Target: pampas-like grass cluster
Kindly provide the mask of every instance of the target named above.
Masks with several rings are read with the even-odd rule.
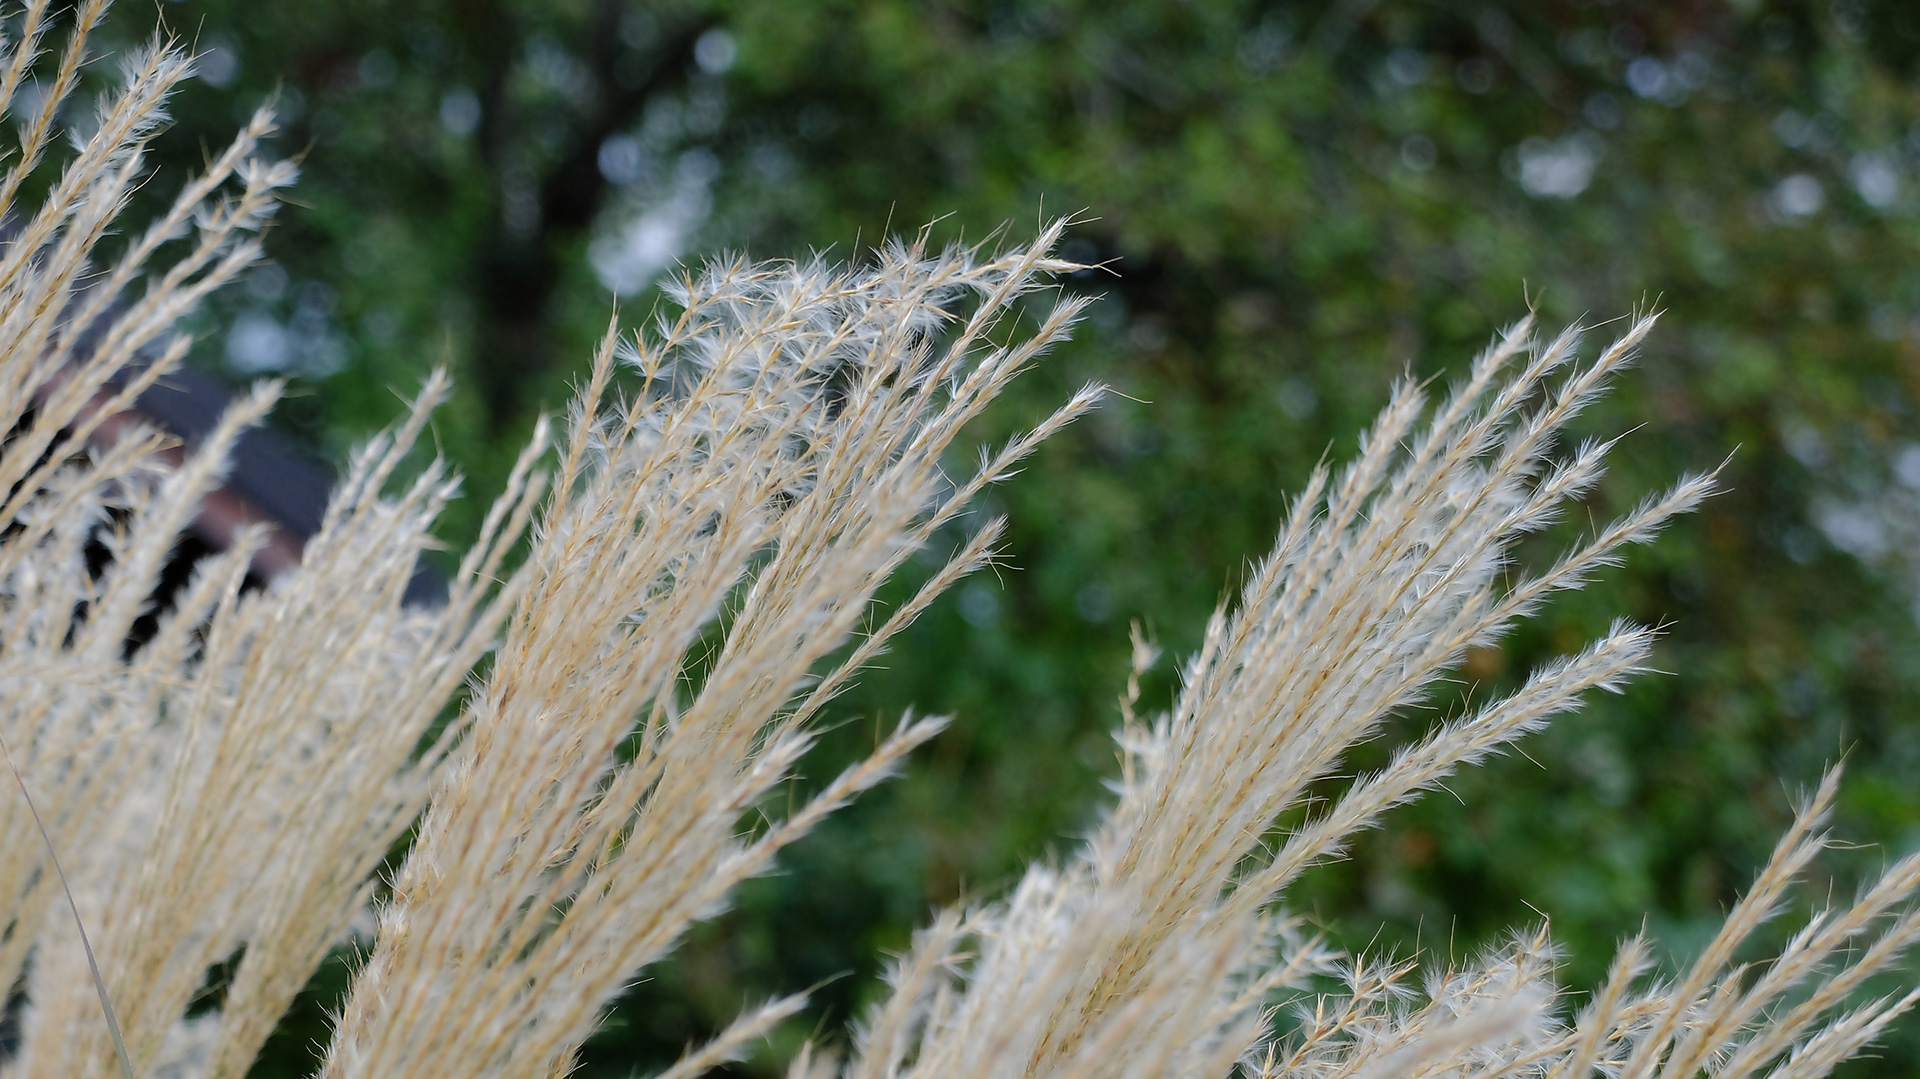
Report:
[[[979,526],[905,604],[877,610],[876,589],[1052,433],[1097,403],[1094,386],[968,470],[951,467],[964,427],[1073,324],[1079,301],[1029,302],[1067,264],[1051,257],[1062,223],[1017,250],[890,245],[865,266],[721,261],[669,289],[669,313],[635,336],[611,328],[553,446],[543,422],[437,606],[406,606],[407,584],[457,483],[442,464],[408,465],[447,380],[431,378],[400,425],[356,454],[296,568],[253,590],[245,582],[266,534],[245,529],[158,610],[152,602],[169,553],[278,389],[263,384],[192,447],[129,423],[129,406],[183,359],[180,316],[261,256],[258,235],[294,170],[259,156],[273,120],[262,111],[147,230],[107,243],[190,57],[164,41],[136,53],[35,209],[17,205],[27,177],[47,163],[105,0],[79,3],[62,49],[43,59],[50,0],[28,0],[0,69],[0,110],[44,71],[0,191],[0,411],[0,732],[17,787],[0,801],[0,980],[14,987],[23,1036],[0,1070],[13,1077],[244,1076],[280,1016],[333,948],[357,939],[362,955],[320,1071],[333,1077],[561,1077],[620,989],[827,814],[892,773],[943,721],[907,718],[866,757],[784,815],[767,804],[801,764],[826,705],[947,587],[993,559],[999,523]],[[1317,472],[1237,603],[1215,616],[1169,715],[1140,719],[1138,684],[1155,651],[1136,638],[1115,799],[1083,851],[1062,866],[1036,865],[1006,899],[940,914],[891,972],[891,997],[860,1025],[845,1062],[808,1048],[791,1065],[796,1077],[1005,1077],[1820,1076],[1865,1045],[1915,998],[1862,999],[1861,988],[1920,936],[1920,859],[1900,860],[1854,902],[1816,915],[1768,965],[1735,962],[1822,845],[1838,774],[1829,775],[1719,935],[1688,969],[1660,980],[1648,941],[1624,944],[1608,980],[1578,1010],[1555,980],[1556,953],[1543,929],[1414,987],[1417,964],[1335,955],[1282,910],[1287,885],[1390,809],[1642,669],[1653,634],[1628,624],[1410,745],[1326,804],[1308,793],[1462,657],[1711,493],[1710,477],[1684,479],[1534,576],[1511,577],[1510,548],[1595,484],[1610,444],[1561,448],[1557,438],[1651,330],[1648,317],[1584,365],[1576,332],[1540,342],[1526,322],[1503,334],[1437,406],[1403,384],[1349,467]],[[680,1079],[739,1056],[804,1003],[797,995],[755,1009],[667,1073]],[[212,968],[229,978],[215,1008],[196,1002]],[[376,870],[413,829],[403,861],[383,879]]]
[[[1062,336],[1080,304],[1059,303],[1032,334],[992,344],[1001,316],[1048,271],[1057,224],[1032,248],[983,262],[964,250],[929,258],[919,245],[891,248],[870,271],[844,272],[817,266],[719,264],[673,293],[679,312],[623,354],[643,382],[634,400],[602,408],[622,345],[610,330],[577,406],[498,652],[463,718],[464,735],[382,911],[377,942],[355,981],[326,1061],[325,1076],[560,1074],[630,974],[663,954],[689,924],[828,812],[890,773],[902,757],[941,729],[938,721],[903,722],[870,756],[760,834],[740,836],[742,817],[790,774],[808,747],[819,708],[941,589],[989,559],[998,524],[981,529],[911,602],[863,632],[876,587],[973,498],[1098,396],[1092,388],[950,487],[940,466],[961,430],[1034,355]],[[977,302],[950,340],[934,345],[948,307],[964,295]]]
[[[1399,749],[1385,769],[1355,778],[1337,799],[1282,833],[1276,825],[1390,715],[1413,704],[1475,644],[1489,644],[1556,590],[1569,589],[1711,493],[1711,476],[1693,476],[1613,522],[1540,574],[1511,578],[1510,547],[1594,485],[1611,443],[1589,443],[1555,457],[1555,437],[1644,339],[1655,320],[1642,317],[1588,365],[1576,364],[1577,332],[1539,343],[1525,321],[1501,336],[1448,398],[1429,411],[1418,385],[1404,382],[1340,476],[1318,469],[1236,605],[1215,615],[1170,716],[1139,723],[1134,688],[1123,701],[1119,793],[1084,851],[1063,868],[1035,866],[1006,901],[941,916],[893,970],[891,999],[866,1022],[847,1076],[1225,1077],[1551,1076],[1555,1077],[1818,1076],[1862,1047],[1916,997],[1859,1002],[1854,990],[1895,962],[1920,932],[1920,915],[1904,908],[1920,881],[1920,855],[1897,863],[1853,905],[1819,914],[1761,974],[1733,963],[1739,948],[1780,908],[1790,883],[1819,850],[1838,775],[1830,774],[1718,936],[1675,984],[1650,981],[1649,944],[1638,938],[1622,946],[1609,983],[1570,1020],[1545,932],[1529,931],[1465,969],[1431,972],[1418,992],[1408,983],[1416,965],[1335,957],[1276,912],[1288,884],[1386,811],[1572,708],[1587,690],[1614,687],[1644,667],[1653,641],[1649,629],[1620,624],[1578,654],[1543,666],[1519,688]],[[1153,651],[1136,639],[1134,687]],[[1308,995],[1331,975],[1343,991]]]

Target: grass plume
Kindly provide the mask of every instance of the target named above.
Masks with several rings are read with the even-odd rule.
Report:
[[[259,588],[245,587],[264,533],[245,529],[157,611],[158,577],[247,429],[265,418],[282,387],[262,383],[190,446],[132,422],[129,408],[187,353],[179,319],[261,256],[259,236],[295,170],[264,155],[272,114],[261,110],[143,231],[117,231],[191,55],[165,39],[131,52],[85,139],[57,150],[106,0],[26,0],[0,64],[0,113],[36,80],[0,190],[0,427],[0,738],[23,798],[0,800],[0,984],[25,984],[22,1044],[0,1069],[24,1079],[171,1074],[238,1079],[328,952],[374,923],[321,1065],[326,1079],[566,1075],[618,992],[822,819],[891,774],[946,721],[908,716],[869,754],[782,816],[766,806],[807,755],[831,701],[948,587],[993,560],[1003,524],[986,521],[898,608],[876,611],[879,586],[1102,392],[1093,385],[967,469],[954,466],[966,427],[1074,325],[1084,301],[1052,295],[1062,221],[1020,246],[934,247],[926,231],[857,265],[722,259],[669,285],[663,314],[631,335],[611,324],[563,423],[540,425],[437,606],[408,606],[407,585],[458,482],[442,461],[409,470],[448,377],[432,375],[398,424],[355,453],[298,565]],[[1648,941],[1628,940],[1584,1008],[1569,1008],[1546,931],[1525,929],[1474,961],[1425,974],[1412,962],[1335,955],[1284,911],[1288,886],[1391,810],[1644,669],[1655,634],[1625,622],[1496,699],[1415,739],[1314,813],[1307,794],[1463,659],[1711,494],[1712,475],[1683,477],[1536,573],[1516,575],[1510,552],[1598,482],[1612,442],[1563,446],[1563,435],[1653,330],[1643,316],[1585,361],[1578,329],[1543,339],[1529,320],[1504,331],[1440,400],[1403,381],[1348,466],[1316,471],[1236,601],[1216,612],[1167,715],[1139,716],[1140,677],[1156,653],[1139,638],[1122,706],[1117,794],[1084,849],[1062,866],[1035,865],[1005,898],[939,913],[890,972],[890,996],[863,1020],[846,1060],[807,1048],[792,1065],[806,1079],[1537,1076],[1545,1079],[1820,1076],[1876,1038],[1917,996],[1862,997],[1920,936],[1920,855],[1897,860],[1853,902],[1816,913],[1767,965],[1736,960],[1823,847],[1839,774],[1829,773],[1707,950],[1673,979],[1656,980]],[[754,1009],[665,1073],[686,1079],[738,1058],[805,1004],[785,995]],[[388,897],[374,904],[378,865],[415,828]],[[232,970],[218,1007],[193,1007],[208,970]],[[53,172],[38,207],[19,205],[38,169]]]

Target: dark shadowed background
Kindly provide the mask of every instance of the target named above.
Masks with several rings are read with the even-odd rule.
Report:
[[[196,365],[235,382],[284,373],[298,389],[277,422],[323,463],[391,419],[430,366],[451,365],[461,390],[436,424],[439,445],[471,478],[445,537],[458,550],[539,411],[561,406],[617,296],[629,325],[652,310],[659,275],[717,252],[854,257],[878,238],[932,221],[939,239],[1029,236],[1042,214],[1082,213],[1065,253],[1109,267],[1065,282],[1099,298],[1076,340],[1027,378],[978,432],[993,439],[1095,377],[1124,391],[999,492],[1014,570],[967,583],[915,627],[840,711],[808,774],[826,776],[908,706],[958,717],[902,778],[835,818],[638,984],[585,1054],[587,1076],[654,1070],[756,999],[818,985],[817,1004],[741,1073],[769,1075],[805,1035],[836,1039],[876,994],[879,965],[937,905],[996,893],[1031,859],[1069,850],[1104,792],[1130,620],[1140,619],[1177,658],[1272,536],[1288,495],[1323,454],[1343,459],[1401,372],[1446,377],[1532,302],[1550,327],[1656,305],[1668,311],[1643,360],[1585,425],[1596,436],[1638,427],[1588,506],[1599,520],[1683,472],[1729,461],[1725,494],[1649,549],[1466,663],[1454,700],[1577,647],[1618,614],[1669,627],[1652,675],[1404,811],[1290,899],[1347,947],[1464,955],[1514,925],[1550,918],[1575,987],[1596,981],[1617,939],[1647,924],[1668,956],[1686,957],[1745,883],[1825,761],[1848,758],[1841,831],[1864,844],[1822,864],[1834,891],[1920,840],[1920,248],[1920,7],[1898,1],[1253,3],[1224,0],[737,0],[181,0],[158,10],[204,57],[162,144],[163,176],[179,176],[274,92],[305,173],[261,267],[201,316]],[[256,1075],[304,1075],[345,978],[333,963],[277,1037]],[[1912,1074],[1920,1064],[1918,1023],[1847,1074]],[[129,44],[150,29],[152,11],[127,5],[110,25]],[[1586,519],[1524,553],[1551,558]],[[1175,682],[1167,661],[1148,697],[1163,707]]]

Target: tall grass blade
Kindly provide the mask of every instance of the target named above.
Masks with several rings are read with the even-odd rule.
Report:
[[[37,809],[4,735],[0,733],[0,753],[4,753],[8,766],[43,841],[50,863],[59,879],[87,960],[93,983],[124,1079],[134,1079],[135,1074],[107,988],[101,975],[85,925],[61,864],[54,844]]]

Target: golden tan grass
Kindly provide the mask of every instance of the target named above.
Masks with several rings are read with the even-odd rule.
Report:
[[[945,588],[992,560],[1000,523],[981,526],[904,606],[877,612],[875,590],[1047,437],[1097,402],[1097,386],[958,475],[949,466],[965,426],[1074,323],[1080,301],[1029,302],[1069,265],[1051,257],[1062,223],[1010,251],[894,243],[865,264],[718,262],[671,289],[671,314],[630,337],[611,327],[552,447],[543,423],[437,608],[404,606],[406,586],[455,481],[439,462],[398,480],[448,383],[431,378],[400,425],[356,454],[298,568],[257,593],[241,589],[259,531],[202,565],[145,642],[127,651],[171,548],[278,387],[261,385],[173,465],[155,431],[96,438],[186,352],[178,319],[261,255],[258,237],[294,170],[258,156],[273,121],[263,110],[146,231],[109,243],[190,56],[165,41],[135,53],[88,139],[49,160],[105,0],[79,3],[62,50],[42,64],[51,5],[29,0],[0,67],[0,111],[41,64],[44,93],[0,182],[0,213],[16,224],[0,264],[0,558],[0,733],[38,807],[0,797],[0,983],[26,985],[23,1042],[0,1072],[33,1079],[121,1073],[102,1000],[110,1000],[135,1074],[238,1077],[325,956],[375,916],[322,1069],[325,1077],[562,1076],[621,988],[820,819],[887,776],[944,721],[907,718],[867,757],[784,816],[764,804],[808,751],[825,705]],[[1625,624],[1501,698],[1434,730],[1284,835],[1276,823],[1462,657],[1709,494],[1710,477],[1683,479],[1539,574],[1510,579],[1509,550],[1596,482],[1610,444],[1558,447],[1557,438],[1652,329],[1645,317],[1584,365],[1576,332],[1538,341],[1527,322],[1505,332],[1437,406],[1402,384],[1349,467],[1317,472],[1237,603],[1216,614],[1170,715],[1138,718],[1139,675],[1156,657],[1140,640],[1122,712],[1119,791],[1085,850],[1061,867],[1035,866],[1007,898],[938,915],[899,964],[845,1064],[809,1049],[792,1062],[795,1076],[1055,1077],[1818,1076],[1861,1048],[1915,998],[1859,999],[1864,980],[1894,964],[1919,933],[1920,857],[1897,862],[1853,904],[1816,915],[1772,963],[1750,969],[1734,959],[1821,847],[1838,777],[1830,774],[1711,946],[1672,982],[1654,980],[1646,941],[1623,945],[1606,986],[1570,1013],[1543,930],[1411,988],[1414,964],[1334,956],[1282,911],[1288,884],[1388,811],[1644,667],[1653,634]],[[802,1006],[796,995],[755,1009],[666,1073],[682,1079],[736,1057]],[[186,1017],[209,969],[238,956],[220,1008]],[[389,898],[373,904],[375,867],[417,825]],[[31,170],[59,168],[40,207],[16,205]],[[92,937],[98,986],[74,917]],[[54,850],[73,885],[66,910]],[[613,392],[623,364],[639,389]]]

